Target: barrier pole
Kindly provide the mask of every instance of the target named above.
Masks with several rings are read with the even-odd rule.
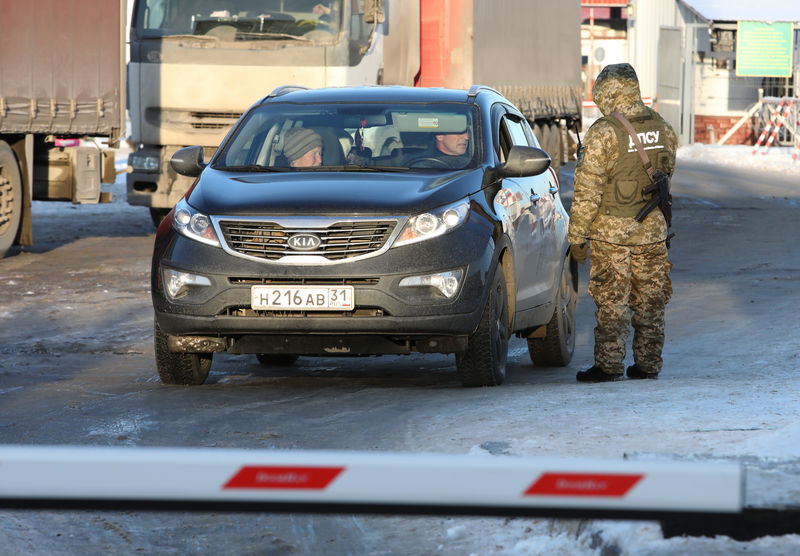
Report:
[[[740,465],[717,463],[635,461],[604,459],[577,459],[372,452],[213,449],[209,448],[51,447],[37,446],[0,446],[0,508],[89,508],[278,510],[371,511],[470,513],[492,515],[609,515],[642,518],[655,515],[685,513],[733,514],[743,510],[743,480]]]
[[[780,101],[777,108],[773,111],[770,119],[768,123],[763,130],[755,144],[751,154],[755,155],[762,143],[773,126],[778,114],[781,110],[785,103],[786,97],[780,99]]]
[[[792,100],[789,100],[784,107],[783,114],[778,117],[777,124],[773,129],[766,144],[763,149],[761,154],[765,155],[775,140],[781,128],[784,124],[786,120],[790,113],[793,102]]]

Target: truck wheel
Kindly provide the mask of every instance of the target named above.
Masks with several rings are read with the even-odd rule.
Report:
[[[464,386],[498,386],[505,380],[509,335],[509,313],[506,282],[502,267],[498,265],[489,293],[478,328],[468,339],[466,352],[456,353],[456,364],[459,377]]]
[[[155,208],[151,207],[150,212],[151,219],[154,225],[158,228],[163,220],[167,215],[170,211],[170,209],[159,208]]]
[[[167,341],[167,335],[161,331],[157,324],[154,327],[155,354],[158,373],[161,380],[164,384],[179,385],[201,385],[206,379],[210,371],[213,354],[174,353],[169,351]]]
[[[552,151],[550,151],[551,157],[551,165],[557,174],[561,166],[562,156],[562,151],[561,130],[559,126],[555,124],[550,124],[550,133],[552,145],[551,144]]]
[[[544,143],[544,139],[542,130],[542,126],[539,124],[535,124],[533,127],[534,136],[535,136],[539,144],[540,148],[547,150]]]
[[[553,316],[547,325],[545,338],[528,338],[527,341],[530,357],[535,366],[568,366],[574,352],[576,331],[577,283],[577,264],[568,256],[563,266],[556,306]]]
[[[288,354],[257,354],[257,359],[262,365],[269,366],[290,366],[294,364],[299,357],[298,355]]]
[[[6,142],[0,140],[0,259],[4,256],[13,243],[17,235],[21,219],[23,201],[22,194],[22,183],[20,171],[14,153]]]

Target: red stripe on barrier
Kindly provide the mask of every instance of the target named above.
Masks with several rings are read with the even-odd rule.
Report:
[[[525,496],[567,496],[610,497],[623,497],[645,476],[642,474],[598,474],[576,473],[543,473],[525,492]]]
[[[244,466],[224,485],[223,489],[241,488],[254,489],[312,489],[321,490],[327,487],[344,469],[343,467],[251,466]]]

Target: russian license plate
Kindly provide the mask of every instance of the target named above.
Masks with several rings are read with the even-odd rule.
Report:
[[[350,286],[251,286],[251,305],[254,310],[354,310],[354,288]]]

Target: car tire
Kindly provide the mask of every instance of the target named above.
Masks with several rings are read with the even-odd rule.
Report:
[[[291,354],[257,354],[257,358],[260,363],[265,366],[291,366],[298,360],[299,356]]]
[[[469,336],[466,351],[456,354],[456,364],[459,377],[463,385],[468,387],[500,385],[505,380],[510,331],[509,326],[509,313],[506,282],[502,266],[497,266],[480,322],[475,332]]]
[[[23,205],[22,188],[22,180],[16,158],[10,146],[5,141],[0,141],[0,258],[2,258],[13,244],[19,229]]]
[[[210,372],[213,354],[209,353],[180,353],[170,352],[168,348],[167,337],[156,324],[154,328],[155,354],[158,373],[162,383],[173,385],[199,385],[204,383]]]
[[[571,257],[567,257],[563,265],[557,298],[556,309],[546,328],[546,334],[544,338],[527,338],[529,354],[534,365],[539,366],[565,366],[569,364],[574,352],[576,331],[577,285],[577,264]]]

